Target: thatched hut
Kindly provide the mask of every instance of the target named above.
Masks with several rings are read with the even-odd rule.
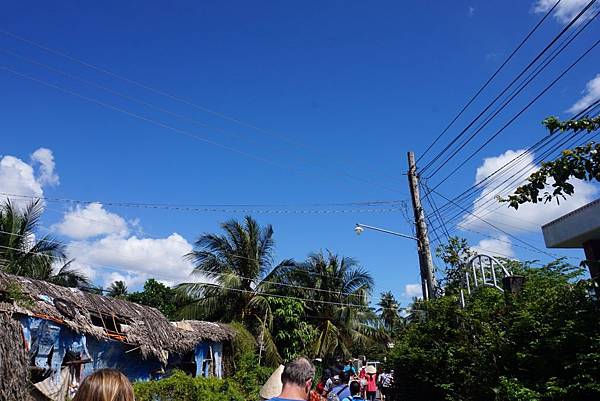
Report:
[[[31,369],[33,382],[46,380],[45,386],[54,387],[63,381],[61,375],[66,368],[71,372],[70,379],[77,383],[81,378],[102,367],[112,367],[120,369],[132,380],[147,380],[161,376],[166,371],[174,367],[185,370],[192,374],[222,376],[223,345],[233,338],[233,331],[223,324],[193,321],[171,323],[155,308],[117,299],[0,272],[0,313],[8,314],[21,323],[25,348],[29,353],[32,363]],[[43,388],[47,392],[53,389]]]

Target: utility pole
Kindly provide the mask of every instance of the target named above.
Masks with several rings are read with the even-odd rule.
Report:
[[[417,240],[423,297],[425,301],[435,296],[435,290],[436,286],[435,277],[433,271],[433,264],[428,235],[428,231],[423,208],[422,208],[419,189],[419,178],[417,174],[415,160],[413,152],[408,152],[408,162],[409,166],[408,173],[408,177],[414,213]]]
[[[265,311],[262,328],[259,338],[259,348],[258,365],[260,366],[262,354],[265,347],[264,346],[264,338],[266,326],[267,313],[267,309]]]

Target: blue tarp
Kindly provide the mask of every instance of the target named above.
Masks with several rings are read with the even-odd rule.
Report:
[[[93,362],[84,365],[84,370],[83,375],[86,376],[101,368],[112,368],[120,370],[132,381],[146,381],[155,378],[158,373],[162,368],[161,362],[151,359],[143,360],[138,350],[134,350],[132,346],[127,345],[117,341],[100,341],[90,338],[88,341],[88,348]],[[131,352],[125,352],[131,350]]]
[[[222,369],[222,352],[223,348],[222,343],[208,342],[203,342],[196,345],[194,355],[196,366],[196,376],[209,377],[211,369],[214,365],[215,376],[221,378],[223,374]],[[209,360],[209,363],[204,364],[204,360]]]
[[[24,337],[27,346],[36,366],[52,370],[54,380],[60,380],[61,366],[65,356],[68,351],[81,356],[81,359],[91,359],[91,362],[82,365],[81,379],[101,368],[114,368],[120,370],[132,381],[140,380],[145,381],[157,378],[163,367],[157,359],[142,359],[140,352],[132,346],[116,341],[103,341],[77,333],[67,327],[45,319],[24,316],[20,318]],[[215,376],[222,377],[222,358],[223,344],[206,341],[197,345],[194,350],[194,359],[196,363],[196,376],[209,376],[214,365]],[[181,361],[181,355],[172,355],[169,359],[169,366],[177,366]]]

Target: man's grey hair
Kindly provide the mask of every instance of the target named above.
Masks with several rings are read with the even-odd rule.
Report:
[[[294,384],[300,386],[304,386],[307,380],[314,377],[315,373],[315,366],[307,359],[302,357],[294,360],[286,364],[284,368],[283,372],[281,376],[281,380],[283,385],[290,384]]]

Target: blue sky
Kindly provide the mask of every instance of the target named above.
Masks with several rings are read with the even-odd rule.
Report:
[[[173,4],[141,2],[11,2],[0,16],[0,28],[152,88],[155,92],[0,33],[0,105],[4,177],[0,190],[22,190],[24,194],[85,200],[201,204],[286,204],[291,211],[315,208],[306,204],[407,199],[406,151],[423,152],[463,105],[544,14],[534,11],[548,1],[360,2],[178,2]],[[224,219],[242,217],[244,213],[153,210],[97,205],[92,208],[48,202],[43,226],[70,244],[70,253],[100,285],[123,275],[134,287],[151,274],[179,280],[187,268],[174,259],[202,232],[216,232]],[[256,213],[259,222],[274,225],[278,258],[304,258],[309,252],[324,249],[356,258],[374,275],[377,292],[390,289],[406,302],[413,293],[405,286],[419,282],[415,246],[411,241],[370,232],[358,237],[351,230],[357,221],[408,233],[412,228],[398,211],[371,213]],[[598,49],[593,51],[508,129],[438,189],[445,196],[456,195],[475,182],[477,168],[491,169],[507,157],[494,159],[509,150],[525,149],[546,134],[539,122],[550,114],[568,117],[567,110],[586,94],[586,85],[598,75]],[[580,1],[564,0],[559,12],[547,20],[509,65],[440,142],[446,144],[559,32]],[[597,20],[477,138],[478,146],[594,42],[600,31]],[[582,186],[581,195],[550,212],[532,209],[495,220],[506,230],[544,249],[539,224],[598,196],[593,186]],[[472,242],[525,259],[549,259],[544,255],[514,247],[515,241],[487,227],[472,227],[492,238],[466,231],[458,232]],[[24,57],[154,105],[153,109],[26,61]],[[432,185],[470,154],[467,150],[431,179]],[[187,104],[159,94],[158,90],[186,100]],[[57,178],[44,177],[43,165]],[[578,251],[554,252],[579,257]],[[30,156],[41,147],[49,152]],[[518,222],[533,221],[526,229]]]

